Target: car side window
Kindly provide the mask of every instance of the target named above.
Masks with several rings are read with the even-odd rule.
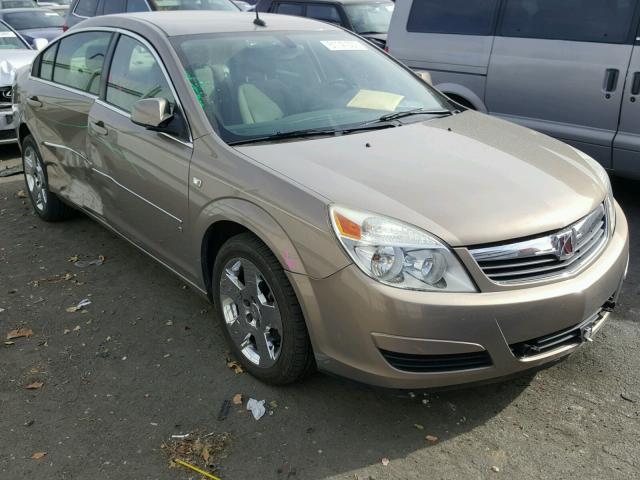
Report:
[[[39,74],[37,75],[40,79],[51,81],[53,77],[53,71],[56,53],[57,52],[58,44],[56,44],[49,48],[43,53],[41,57]]]
[[[126,112],[131,112],[133,105],[139,100],[147,98],[165,98],[171,106],[175,106],[175,100],[167,79],[158,62],[148,48],[133,38],[123,35],[119,40],[114,53],[107,86],[106,101]]]
[[[53,72],[53,81],[62,85],[68,86],[95,95],[99,94],[104,60],[111,36],[110,32],[84,32],[66,37],[59,42],[58,52]]]
[[[607,1],[575,0],[507,0],[500,32],[502,36],[608,43],[623,43],[630,37],[634,11],[638,0],[611,0]]]
[[[150,10],[149,6],[146,1],[147,0],[127,0],[127,7],[126,11],[129,12],[145,12]]]
[[[276,12],[280,14],[292,15],[297,16],[304,16],[304,5],[300,4],[292,3],[280,2],[276,7]]]
[[[91,17],[95,16],[98,4],[98,0],[79,0],[74,10],[74,13],[79,16],[86,17]]]
[[[103,0],[103,14],[106,15],[111,14],[115,14],[125,12],[125,0]]]
[[[332,5],[326,4],[307,4],[306,16],[315,19],[336,24],[341,24],[341,18],[339,13],[336,7]]]
[[[427,33],[435,33],[473,35],[480,35],[484,36],[492,34],[495,19],[499,0],[414,0],[410,12],[407,27],[408,32]]]

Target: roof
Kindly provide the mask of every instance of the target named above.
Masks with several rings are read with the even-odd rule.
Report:
[[[334,31],[339,29],[329,24],[301,17],[273,14],[261,13],[259,17],[266,22],[266,27],[258,27],[253,23],[255,12],[199,11],[157,11],[155,12],[147,12],[100,16],[85,20],[76,26],[77,28],[108,27],[132,28],[137,23],[151,24],[161,30],[168,36],[193,35],[211,33],[251,32],[258,31]]]
[[[39,12],[56,13],[58,16],[58,13],[53,11],[46,7],[30,8],[32,7],[24,7],[20,8],[12,8],[0,9],[0,14],[19,13],[30,13]]]

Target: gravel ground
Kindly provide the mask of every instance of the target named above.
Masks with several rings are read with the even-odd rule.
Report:
[[[299,385],[282,388],[269,387],[227,367],[227,353],[221,332],[212,319],[212,307],[163,268],[120,239],[83,216],[62,224],[46,224],[38,220],[17,192],[24,187],[19,176],[0,179],[0,433],[0,479],[176,479],[201,478],[182,467],[171,467],[164,444],[174,435],[190,432],[215,433],[209,439],[228,433],[228,442],[211,450],[207,469],[225,480],[280,479],[419,479],[538,478],[627,479],[640,477],[640,263],[634,255],[619,308],[595,341],[558,365],[532,376],[494,385],[404,398],[320,374]],[[640,251],[640,182],[615,181],[615,190],[631,222],[634,253]],[[217,419],[222,403],[236,394],[266,400],[270,413],[257,422],[240,406],[232,404],[225,420]],[[75,256],[88,260],[106,256],[104,265],[77,269],[68,259]],[[4,344],[7,332],[21,327],[33,330],[33,336]],[[92,302],[84,311],[71,313],[65,310],[87,297]],[[16,153],[9,149],[0,165]],[[40,460],[31,458],[37,452],[47,452]],[[36,381],[41,388],[25,389]]]

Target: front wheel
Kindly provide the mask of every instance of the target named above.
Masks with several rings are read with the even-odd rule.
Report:
[[[63,203],[56,195],[49,191],[47,172],[36,143],[32,135],[27,135],[22,143],[22,160],[26,186],[32,204],[35,211],[43,220],[51,222],[61,221],[68,218],[72,215],[73,211],[70,207]]]
[[[288,384],[301,379],[313,370],[315,366],[312,349],[303,315],[294,291],[278,261],[268,247],[252,234],[246,233],[231,238],[223,245],[215,261],[212,279],[213,299],[227,339],[235,356],[246,370],[264,382],[274,384]]]

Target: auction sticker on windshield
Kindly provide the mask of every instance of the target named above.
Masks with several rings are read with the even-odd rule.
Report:
[[[367,47],[362,43],[357,41],[351,40],[327,40],[321,42],[326,48],[332,51],[358,51],[367,50]]]
[[[5,38],[16,37],[15,33],[14,33],[10,31],[5,31],[7,32],[0,32],[0,38]]]
[[[404,98],[404,96],[388,92],[387,92],[362,89],[348,102],[347,107],[354,108],[360,108],[376,110],[391,111],[395,111]]]

